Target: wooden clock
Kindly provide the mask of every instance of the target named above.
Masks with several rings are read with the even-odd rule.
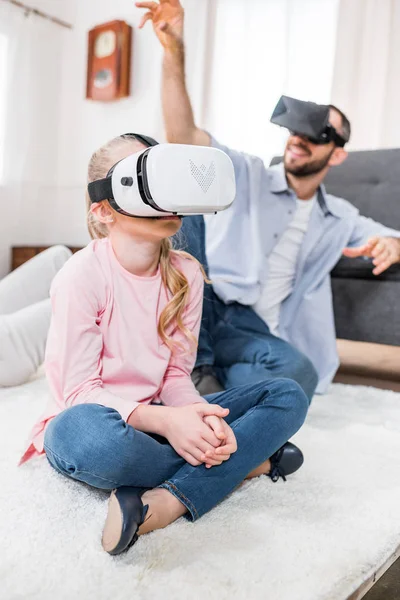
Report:
[[[88,32],[88,54],[87,85],[86,98],[98,101],[110,101],[129,96],[130,92],[130,74],[131,52],[132,28],[124,21],[117,20],[97,26]]]

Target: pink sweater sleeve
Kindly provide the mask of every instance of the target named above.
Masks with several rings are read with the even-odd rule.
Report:
[[[69,269],[65,269],[54,281],[51,292],[52,318],[46,352],[46,372],[50,385],[58,398],[62,397],[66,408],[83,403],[93,403],[105,405],[117,410],[125,421],[139,404],[119,397],[104,389],[101,376],[103,341],[98,319],[102,309],[102,301],[99,297],[98,284],[99,272],[84,272],[74,273]]]
[[[191,379],[191,373],[195,364],[197,348],[193,347],[181,331],[177,330],[173,336],[174,340],[181,343],[185,350],[178,349],[172,353],[168,368],[164,377],[163,385],[159,396],[163,404],[171,406],[182,406],[195,403],[206,402],[198,393]],[[204,282],[203,276],[199,268],[197,270],[193,280],[190,285],[191,289],[188,302],[184,314],[183,321],[185,326],[193,335],[198,340],[201,321],[203,300]]]

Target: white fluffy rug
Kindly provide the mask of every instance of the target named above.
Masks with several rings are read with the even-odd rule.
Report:
[[[182,519],[166,529],[144,537],[125,555],[113,559],[101,550],[100,537],[106,510],[106,495],[65,479],[53,472],[44,459],[33,461],[18,469],[16,465],[30,426],[41,411],[47,392],[45,381],[40,378],[22,387],[0,391],[0,529],[0,596],[5,600],[137,600],[259,600],[343,600],[394,552],[400,541],[400,394],[368,388],[334,385],[329,395],[315,398],[307,423],[296,437],[306,456],[304,467],[286,483],[273,484],[268,478],[260,478],[246,485],[194,525]]]

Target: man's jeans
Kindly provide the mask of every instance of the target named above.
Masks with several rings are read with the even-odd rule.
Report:
[[[216,296],[211,285],[206,284],[205,289],[203,311],[196,366],[213,365],[222,384],[226,389],[246,383],[255,383],[273,377],[281,377],[293,379],[300,384],[310,401],[315,391],[318,381],[316,370],[308,358],[288,343],[270,333],[268,326],[254,311],[251,307],[242,305],[236,302],[226,305]],[[208,274],[208,269],[205,248],[205,225],[203,216],[184,217],[182,228],[176,237],[175,246],[184,249],[199,260]]]
[[[291,380],[275,379],[253,385],[243,386],[209,396],[207,400],[230,410],[226,420],[231,426],[237,439],[238,449],[228,460],[219,466],[208,469],[203,465],[193,467],[177,454],[167,441],[163,443],[151,435],[136,430],[125,422],[116,410],[96,404],[81,404],[63,411],[50,422],[46,430],[44,444],[46,454],[50,463],[56,470],[65,475],[94,487],[108,490],[122,486],[132,486],[140,489],[162,487],[168,490],[180,500],[188,510],[188,516],[195,520],[211,509],[238,486],[250,472],[261,464],[282,446],[303,424],[308,408],[308,400],[298,384]]]

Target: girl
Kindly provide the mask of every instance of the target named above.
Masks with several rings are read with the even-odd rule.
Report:
[[[307,398],[296,382],[281,379],[240,387],[205,398],[200,397],[191,380],[202,309],[203,273],[199,263],[187,254],[172,250],[169,238],[180,229],[180,217],[135,218],[113,211],[107,200],[91,205],[88,199],[88,226],[94,241],[70,259],[54,280],[51,293],[52,319],[46,353],[47,376],[54,398],[44,417],[35,427],[32,443],[23,459],[45,451],[49,463],[60,473],[98,488],[112,491],[102,540],[103,548],[111,554],[118,554],[134,543],[139,535],[165,526],[185,514],[194,521],[218,503],[247,477],[271,472],[280,473],[286,456],[286,473],[296,470],[301,464],[290,463],[292,446],[283,444],[302,426],[308,406]],[[89,165],[89,182],[103,178],[116,162],[144,148],[133,135],[123,135],[113,140],[94,154]]]

